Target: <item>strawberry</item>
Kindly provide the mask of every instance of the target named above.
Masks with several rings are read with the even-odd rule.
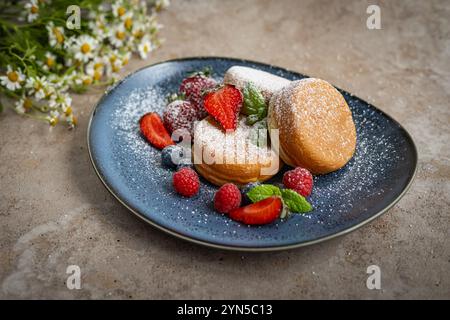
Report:
[[[203,106],[203,95],[205,91],[214,88],[217,84],[216,80],[210,77],[209,76],[210,70],[205,70],[207,71],[197,72],[189,76],[183,80],[179,88],[180,93],[188,100],[189,100],[200,113],[203,119],[207,114]]]
[[[162,149],[169,145],[173,145],[174,143],[171,138],[169,134],[165,128],[162,121],[160,117],[157,113],[151,112],[141,117],[140,122],[139,120],[140,128],[141,132],[146,139],[155,147],[159,149]]]
[[[272,196],[258,202],[239,208],[233,210],[229,213],[229,217],[234,220],[242,222],[249,225],[259,225],[271,223],[279,217],[282,209],[282,200],[276,196]]]
[[[204,107],[209,114],[216,120],[220,123],[225,130],[235,130],[237,125],[237,120],[240,109],[242,105],[243,99],[242,94],[239,89],[231,85],[220,86],[217,90],[207,93],[204,97]]]

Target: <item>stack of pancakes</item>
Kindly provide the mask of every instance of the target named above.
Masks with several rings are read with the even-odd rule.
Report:
[[[224,83],[234,85],[240,89],[250,82],[260,89],[269,105],[267,123],[272,143],[256,144],[249,139],[254,128],[245,124],[245,119],[241,118],[236,131],[227,134],[209,117],[197,123],[194,134],[194,163],[198,172],[209,181],[217,185],[231,182],[241,185],[251,182],[267,180],[278,172],[284,162],[293,167],[301,166],[316,174],[324,174],[337,170],[345,165],[354,155],[356,144],[356,132],[351,112],[344,98],[334,87],[324,80],[309,78],[296,81],[292,81],[261,71],[249,68],[236,66],[229,69],[224,78]],[[219,152],[223,154],[222,158],[230,161],[217,161]],[[250,147],[239,148],[244,144]]]

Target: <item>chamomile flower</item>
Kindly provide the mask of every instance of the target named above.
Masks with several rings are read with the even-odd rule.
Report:
[[[68,115],[70,116],[66,116],[66,120],[70,127],[71,128],[75,127],[77,124],[77,118],[72,114]]]
[[[134,23],[133,18],[133,12],[129,12],[127,13],[121,17],[122,21],[123,21],[123,25],[126,30],[131,30],[133,26]]]
[[[144,24],[140,22],[135,22],[134,24],[133,22],[132,33],[133,37],[136,39],[140,39],[144,37],[146,28]]]
[[[89,28],[92,30],[93,34],[97,39],[102,40],[108,36],[107,23],[106,19],[104,14],[96,14],[94,20],[89,22]]]
[[[31,1],[25,4],[25,6],[24,6],[27,12],[27,20],[28,22],[32,22],[38,18],[39,14],[39,7],[37,1],[38,0],[31,0]]]
[[[157,11],[159,11],[166,8],[170,5],[170,1],[168,0],[157,0],[155,4],[155,7]]]
[[[96,63],[93,61],[86,66],[86,74],[90,76],[94,81],[98,81],[102,78],[104,71],[104,64],[102,63]]]
[[[50,116],[54,118],[58,118],[60,117],[60,113],[56,110],[52,110],[51,112],[50,110]]]
[[[92,37],[88,35],[82,35],[76,39],[72,44],[70,49],[73,53],[75,59],[85,63],[87,62],[94,57],[94,54],[97,48],[98,44],[97,40]]]
[[[106,66],[106,74],[107,78],[111,78],[111,79],[115,80],[119,78],[119,74],[117,73],[122,69],[123,65],[120,55],[113,53],[111,53],[109,58],[108,63]]]
[[[43,77],[31,77],[26,80],[25,88],[29,89],[28,90],[28,95],[30,96],[34,96],[37,102],[38,101],[42,100],[46,95],[45,90],[49,90],[47,88],[48,84],[46,79],[44,75]]]
[[[67,93],[57,92],[56,93],[52,95],[48,101],[48,106],[53,109],[62,108],[63,110],[68,107],[71,106],[72,100],[70,96]]]
[[[56,64],[56,56],[50,52],[46,52],[45,55],[45,59],[43,65],[43,69],[47,71],[54,68]]]
[[[72,106],[72,99],[69,94],[65,93],[61,93],[58,98],[59,98],[59,104],[64,112],[66,112],[67,108]]]
[[[127,11],[122,1],[116,1],[112,6],[112,11],[114,16],[117,17],[121,17],[125,15]]]
[[[124,25],[120,25],[110,30],[109,39],[112,45],[116,47],[117,48],[119,48],[123,46],[127,39],[126,29],[122,26]]]
[[[21,83],[25,80],[25,77],[19,68],[17,70],[13,70],[9,64],[7,67],[6,75],[2,76],[0,76],[0,83],[9,90],[14,91],[21,88],[22,87]]]
[[[15,111],[20,114],[24,114],[26,112],[31,109],[33,104],[31,99],[27,97],[23,96],[22,98],[18,100],[15,104]]]
[[[131,52],[127,51],[129,52],[124,53],[121,57],[121,61],[123,66],[127,65],[131,57]]]
[[[80,80],[81,78],[81,83],[83,86],[87,86],[91,85],[94,79],[93,78],[93,77],[87,74],[83,74],[82,76],[81,74]]]
[[[47,116],[46,119],[48,121],[49,125],[53,127],[56,126],[59,121],[59,117],[55,117],[51,115],[49,116]]]
[[[142,59],[146,59],[148,55],[152,50],[152,44],[148,38],[146,37],[144,38],[143,38],[138,46],[138,50],[139,54]]]
[[[48,33],[49,43],[51,47],[61,48],[64,43],[65,37],[64,33],[64,29],[61,27],[56,27],[53,22],[49,22],[46,26],[46,28]]]

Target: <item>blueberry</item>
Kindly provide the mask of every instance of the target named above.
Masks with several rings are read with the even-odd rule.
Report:
[[[184,150],[181,146],[175,145],[171,145],[166,147],[162,150],[161,155],[162,164],[165,166],[169,168],[175,169],[177,167],[178,161],[179,163],[181,158],[183,160]]]
[[[180,168],[188,167],[194,169],[192,162],[190,158],[184,158],[180,160],[177,166],[177,170],[182,169]]]
[[[251,202],[249,198],[248,200],[247,194],[251,189],[261,184],[260,182],[252,182],[245,185],[241,188],[241,192],[244,200],[248,201],[246,202]]]

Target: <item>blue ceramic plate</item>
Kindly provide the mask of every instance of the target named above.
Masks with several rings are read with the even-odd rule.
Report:
[[[220,248],[253,251],[286,249],[312,244],[345,234],[376,218],[394,205],[407,190],[414,177],[417,161],[416,148],[409,134],[397,122],[381,111],[349,93],[341,91],[352,111],[357,130],[357,150],[352,160],[342,169],[333,173],[315,177],[313,193],[309,199],[315,209],[311,213],[303,215],[297,214],[287,220],[260,227],[247,227],[213,211],[212,200],[216,187],[203,180],[199,196],[188,199],[181,197],[174,192],[171,184],[172,172],[161,165],[160,152],[149,145],[140,135],[138,123],[141,116],[150,111],[162,112],[167,94],[177,91],[180,83],[187,73],[209,66],[213,68],[215,78],[221,79],[228,68],[235,65],[247,66],[265,71],[293,80],[304,78],[301,74],[261,63],[225,58],[207,57],[175,60],[160,63],[142,69],[130,75],[105,94],[93,111],[88,131],[88,147],[94,168],[107,189],[128,209],[149,223],[175,236],[197,243]],[[282,171],[268,182],[281,183]]]

